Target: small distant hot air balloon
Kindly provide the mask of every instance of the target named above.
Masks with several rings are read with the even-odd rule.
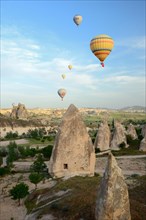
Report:
[[[63,99],[67,92],[65,89],[62,88],[58,90],[58,94],[62,99],[63,102]]]
[[[104,34],[100,34],[102,35],[99,35],[93,38],[90,43],[90,48],[91,50],[94,54],[101,62],[102,67],[104,67],[104,61],[106,58],[110,53],[111,52],[114,45],[114,41],[113,40],[110,36]]]
[[[68,65],[68,67],[71,71],[72,68],[72,65]]]
[[[61,75],[64,80],[66,77],[66,76],[67,75],[63,74]]]
[[[81,24],[80,23],[82,22],[82,16],[80,15],[75,15],[73,18],[73,20],[77,26]]]

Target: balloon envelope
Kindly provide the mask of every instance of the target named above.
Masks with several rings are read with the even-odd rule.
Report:
[[[73,18],[74,23],[77,25],[79,25],[82,21],[82,16],[80,15],[75,15]]]
[[[102,35],[99,35],[93,38],[90,43],[90,48],[94,55],[102,62],[103,62],[110,53],[111,52],[114,45],[114,41],[113,40],[110,36],[104,34],[100,34]]]
[[[61,75],[64,80],[66,77],[66,76],[67,75],[63,74]]]
[[[67,91],[64,89],[62,88],[58,90],[58,94],[62,99],[63,101],[64,96],[65,96]]]
[[[68,65],[68,67],[71,71],[72,68],[72,65]]]

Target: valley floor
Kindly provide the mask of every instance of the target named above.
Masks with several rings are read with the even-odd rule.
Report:
[[[25,220],[26,210],[25,205],[24,207],[24,202],[23,200],[21,206],[18,207],[18,203],[10,198],[9,194],[9,190],[18,183],[18,179],[21,174],[22,173],[16,174],[12,176],[7,176],[5,177],[0,179],[0,219],[5,220],[12,220],[10,219],[17,220]],[[130,156],[116,157],[118,164],[121,168],[125,177],[127,184],[131,186],[131,185],[135,183],[129,179],[128,180],[128,176],[134,175],[138,175],[143,176],[141,175],[146,175],[146,156],[142,155],[143,156]],[[104,172],[104,170],[106,166],[107,158],[105,157],[98,157],[96,163],[96,169],[95,167],[96,172],[102,176]],[[47,188],[48,188],[52,187],[55,183],[55,181],[52,181],[48,180],[44,183],[42,183],[42,182],[38,184],[38,189]],[[24,182],[29,185],[29,187],[30,191],[34,190],[34,184],[30,183],[28,179],[28,174],[23,174],[23,182]],[[47,220],[56,220],[50,216],[51,217],[47,217]],[[45,218],[40,219],[45,220]]]

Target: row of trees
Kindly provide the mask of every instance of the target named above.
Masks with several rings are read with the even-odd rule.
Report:
[[[14,142],[10,142],[10,144],[6,147],[8,148],[1,148],[0,151],[0,166],[2,163],[2,157],[8,156],[7,157],[7,166],[13,167],[13,162],[19,159],[24,159],[28,157],[32,157],[36,156],[36,155],[41,153],[44,157],[46,159],[50,159],[53,147],[53,145],[49,145],[45,147],[40,149],[38,148],[31,148],[28,146],[22,146],[18,145]]]
[[[45,141],[45,139],[49,141],[55,140],[54,139],[56,132],[54,131],[50,132],[46,131],[46,128],[44,127],[41,128],[30,129],[25,133],[24,133],[21,135],[19,135],[17,131],[15,132],[10,131],[6,133],[5,138],[4,136],[3,140],[13,140],[19,138],[33,138],[33,139]]]

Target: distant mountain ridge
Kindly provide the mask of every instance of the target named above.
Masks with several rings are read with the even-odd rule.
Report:
[[[127,106],[129,107],[125,107],[118,110],[127,111],[141,111],[146,112],[146,107],[142,106]]]

